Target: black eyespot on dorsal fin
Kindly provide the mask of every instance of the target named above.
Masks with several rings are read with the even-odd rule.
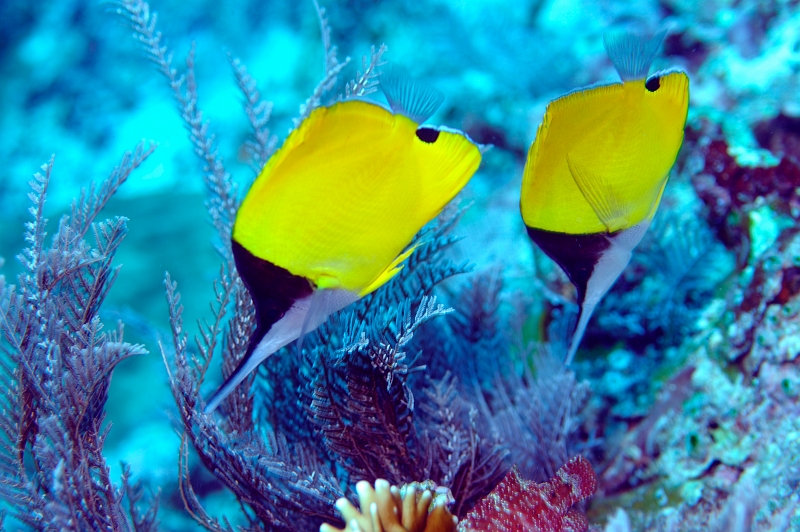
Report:
[[[434,128],[428,127],[421,127],[416,130],[416,136],[424,142],[429,143],[434,143],[438,139],[440,132],[439,130]]]
[[[654,92],[659,89],[660,85],[660,75],[655,75],[649,78],[648,78],[645,84],[646,89],[651,92]]]

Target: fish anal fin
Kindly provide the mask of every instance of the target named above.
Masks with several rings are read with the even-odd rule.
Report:
[[[626,228],[628,224],[629,210],[618,198],[608,180],[591,171],[567,154],[566,159],[571,174],[581,193],[610,234]]]
[[[319,327],[331,315],[359,299],[358,294],[342,289],[318,289],[311,294],[298,299],[292,304],[279,320],[274,323],[260,340],[254,349],[250,349],[234,371],[209,399],[204,412],[209,413],[216,409],[223,400],[234,391],[241,382],[267,358],[283,347]]]
[[[622,33],[606,34],[603,39],[605,49],[609,57],[623,81],[643,80],[647,77],[650,67],[667,32],[666,27],[652,36],[638,33]]]
[[[444,95],[435,87],[413,79],[395,69],[381,76],[380,86],[393,112],[406,116],[417,124],[421,124],[430,118],[438,109],[444,101]]]
[[[204,408],[203,412],[210,415],[237,387],[269,354],[260,359],[254,355],[255,350],[248,352],[233,372],[214,393],[208,400]]]

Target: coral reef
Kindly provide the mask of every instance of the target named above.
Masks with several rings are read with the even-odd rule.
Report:
[[[597,487],[597,479],[591,465],[583,457],[575,457],[560,468],[552,479],[539,484],[522,479],[517,468],[513,467],[487,497],[482,499],[460,522],[448,511],[447,504],[453,498],[448,491],[442,492],[430,481],[420,486],[418,482],[398,488],[381,479],[376,481],[374,490],[367,482],[357,483],[360,511],[345,499],[340,499],[336,505],[348,525],[343,531],[323,524],[321,532],[367,531],[374,532],[393,531],[458,532],[474,532],[485,531],[512,532],[530,530],[553,532],[585,532],[588,528],[587,517],[572,506],[594,494]],[[420,494],[417,490],[430,483]]]
[[[713,123],[688,132],[679,171],[703,205],[706,225],[735,258],[736,267],[717,277],[712,294],[695,315],[695,328],[682,338],[679,347],[661,353],[650,351],[672,367],[654,405],[629,421],[615,437],[617,449],[599,472],[601,491],[627,509],[610,520],[606,530],[791,530],[800,524],[800,514],[792,486],[797,464],[786,456],[794,456],[797,441],[795,386],[797,375],[796,312],[798,288],[795,278],[798,256],[796,190],[795,180],[797,153],[792,142],[791,122],[775,119],[763,145],[774,150],[772,161],[760,154],[731,147]],[[595,387],[596,397],[606,395]]]
[[[562,386],[549,400],[566,403],[552,422],[528,421],[523,413],[533,399],[551,395],[538,390],[533,378],[504,369],[514,361],[495,320],[500,285],[488,278],[477,280],[465,297],[476,310],[459,320],[451,336],[458,344],[437,362],[431,359],[427,379],[414,379],[418,361],[408,361],[406,353],[425,323],[451,312],[431,295],[435,286],[469,268],[466,262],[456,266],[443,254],[456,240],[447,234],[460,215],[452,209],[414,239],[411,256],[393,282],[346,309],[304,339],[302,352],[291,354],[291,346],[267,360],[258,376],[248,378],[220,407],[220,418],[204,414],[201,389],[214,356],[222,354],[223,378],[233,370],[244,353],[254,325],[252,301],[237,274],[229,244],[238,191],[215,151],[207,124],[197,107],[193,54],[189,54],[186,73],[176,71],[146,2],[131,1],[118,4],[118,11],[131,22],[136,37],[168,82],[206,170],[207,207],[221,242],[218,249],[224,260],[216,284],[212,318],[202,326],[195,353],[189,351],[176,284],[167,275],[166,284],[173,338],[172,349],[161,347],[183,427],[180,492],[187,509],[199,524],[216,531],[229,525],[205,512],[189,478],[188,443],[192,444],[204,465],[247,506],[252,529],[263,527],[278,530],[312,529],[335,519],[334,501],[351,492],[356,481],[386,479],[393,484],[426,477],[452,490],[454,516],[464,516],[502,477],[509,468],[507,444],[513,437],[524,451],[510,457],[535,470],[534,454],[545,460],[554,453],[566,454],[566,440],[574,430],[570,416],[580,405],[583,389],[575,385],[571,372],[559,368],[554,382]],[[259,103],[254,84],[241,62],[231,59],[254,133],[247,145],[257,161],[268,158],[267,108]],[[318,9],[326,58],[323,79],[299,111],[301,117],[336,95],[329,94],[346,63],[338,63],[323,10]],[[374,48],[357,78],[345,85],[344,95],[363,95],[373,90],[384,47]],[[454,376],[447,366],[457,358],[477,360],[476,365],[460,368]],[[556,469],[563,461],[551,459],[544,471]],[[253,390],[257,389],[262,400],[256,404]],[[541,427],[555,431],[551,440]],[[483,390],[475,399],[473,385]],[[484,368],[478,358],[493,364]],[[501,382],[502,394],[494,388]]]

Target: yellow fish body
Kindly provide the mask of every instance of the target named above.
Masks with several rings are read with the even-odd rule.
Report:
[[[481,158],[479,149],[461,133],[440,130],[435,142],[424,142],[416,136],[418,125],[402,114],[394,114],[379,106],[365,101],[347,101],[316,109],[287,140],[283,148],[269,160],[240,207],[232,238],[259,258],[281,266],[309,280],[318,288],[341,288],[363,296],[381,286],[395,274],[401,253],[423,225],[429,221],[455,196],[476,170]]]
[[[647,78],[649,67],[665,32],[650,40],[629,34],[605,41],[606,49],[623,82],[574,91],[549,103],[529,152],[523,178],[520,203],[521,213],[531,239],[562,267],[578,291],[579,321],[568,351],[568,361],[573,357],[594,308],[627,265],[632,251],[640,241],[656,211],[668,177],[682,143],[688,108],[689,80],[684,72],[670,71]]]
[[[461,132],[419,125],[442,103],[440,97],[426,89],[389,79],[383,87],[392,110],[368,101],[350,100],[315,109],[289,136],[283,145],[267,162],[244,199],[237,214],[231,241],[238,272],[251,294],[256,309],[257,327],[244,360],[208,402],[205,411],[211,412],[259,363],[277,350],[318,327],[330,315],[382,286],[394,276],[413,249],[407,249],[415,234],[441,211],[469,180],[481,162],[481,149]]]

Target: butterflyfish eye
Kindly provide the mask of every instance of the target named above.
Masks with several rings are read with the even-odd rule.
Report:
[[[426,127],[421,127],[416,130],[416,136],[424,142],[429,143],[434,143],[438,138],[440,133],[437,129]]]
[[[651,92],[655,92],[660,86],[660,76],[654,76],[646,80],[645,86],[647,90]]]

